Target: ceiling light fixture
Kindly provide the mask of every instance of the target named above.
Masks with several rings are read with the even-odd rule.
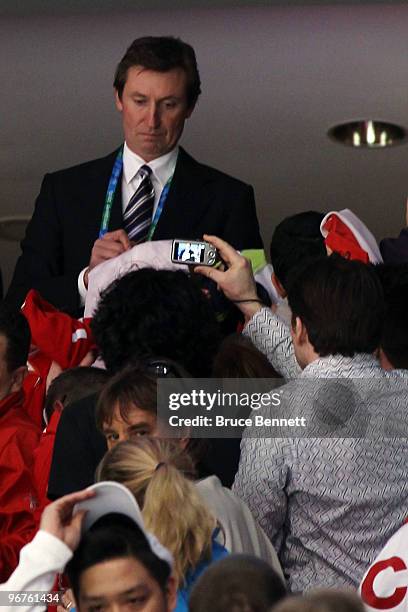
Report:
[[[405,129],[397,125],[386,122],[373,120],[362,120],[341,124],[333,127],[327,132],[330,138],[345,145],[360,148],[382,148],[404,143],[408,137]]]

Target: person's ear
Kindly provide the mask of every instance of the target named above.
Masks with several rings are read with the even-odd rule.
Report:
[[[287,293],[282,285],[274,272],[273,271],[271,278],[272,283],[276,290],[278,294],[281,298],[286,298],[287,294]]]
[[[27,366],[21,366],[15,370],[14,371],[11,378],[11,387],[10,391],[11,393],[19,391],[22,389],[23,381],[28,372]]]
[[[303,345],[308,342],[308,334],[305,326],[300,318],[296,317],[292,323],[292,333],[293,341],[299,346]]]
[[[169,612],[173,612],[175,610],[177,603],[177,581],[174,575],[171,575],[168,580],[166,590],[167,608]]]
[[[377,356],[381,366],[383,369],[388,371],[394,369],[393,365],[390,361],[381,347],[378,350]]]
[[[123,111],[123,106],[122,101],[120,97],[117,89],[114,90],[115,94],[115,104],[118,111],[121,112]]]

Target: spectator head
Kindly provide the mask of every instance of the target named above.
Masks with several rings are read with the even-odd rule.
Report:
[[[319,356],[338,355],[353,357],[357,353],[373,353],[379,345],[384,309],[383,292],[374,267],[357,261],[350,261],[335,255],[307,263],[296,277],[291,285],[288,296],[289,305],[292,311],[292,335],[296,357],[300,365],[304,367]]]
[[[253,344],[249,338],[240,334],[232,334],[224,339],[214,360],[213,372],[214,378],[262,378],[267,379],[280,378],[264,354],[259,351]]]
[[[29,326],[26,319],[22,313],[11,308],[3,302],[0,305],[0,400],[4,399],[8,394],[21,390],[24,378],[27,371],[27,362],[31,336]]]
[[[154,357],[158,355],[176,361],[186,368],[193,376],[204,377],[210,375],[213,358],[216,353],[220,339],[220,333],[211,304],[201,291],[198,280],[180,271],[157,270],[145,268],[130,273],[114,281],[103,293],[91,325],[95,339],[107,368],[114,373],[133,362]]]
[[[155,552],[142,529],[126,516],[118,514],[107,514],[97,521],[83,536],[77,549],[66,570],[79,612],[89,612],[97,608],[123,610],[136,609],[148,612],[171,612],[176,606],[176,586],[169,563]]]
[[[66,406],[81,399],[99,391],[110,377],[107,371],[96,367],[76,367],[64,371],[53,379],[48,389],[44,406],[44,413],[47,424],[55,410],[61,411]]]
[[[169,441],[145,437],[118,444],[106,454],[98,468],[97,480],[111,480],[123,484],[131,491],[142,510],[143,519],[146,526],[174,556],[175,574],[179,585],[182,584],[188,571],[195,568],[200,561],[211,558],[212,536],[217,522],[205,505],[191,479],[194,472],[194,464],[190,456],[179,446]]]
[[[136,38],[128,48],[125,54],[117,66],[114,79],[114,87],[121,100],[129,69],[136,66],[142,67],[147,70],[164,73],[177,68],[181,69],[185,72],[187,79],[187,88],[186,93],[188,108],[193,109],[201,92],[201,84],[194,50],[190,45],[175,37],[149,37]]]
[[[194,612],[252,612],[269,612],[272,606],[285,596],[286,591],[281,579],[272,567],[263,560],[247,555],[232,555],[210,566],[199,579],[193,589],[189,602],[189,611]]]
[[[139,363],[127,368],[113,376],[102,390],[98,399],[96,411],[96,425],[105,438],[109,449],[113,448],[117,443],[141,436],[158,437],[165,437],[169,435],[165,424],[157,419],[157,392],[158,378],[190,378],[189,374],[178,364],[169,360],[153,359],[143,363]],[[187,431],[177,428],[178,443],[187,450],[195,462],[199,463],[207,449],[207,441],[189,438]]]
[[[309,258],[323,257],[327,254],[320,228],[320,224],[324,217],[323,213],[312,211],[307,211],[285,218],[274,230],[270,246],[270,256],[274,271],[271,280],[281,297],[286,297],[288,290],[290,279]]]
[[[186,378],[190,376],[177,364],[168,360],[152,360],[126,368],[112,377],[102,390],[98,399],[96,414],[96,425],[106,438],[109,450],[119,442],[125,441],[137,436],[148,436],[153,437],[160,436],[164,431],[157,419],[157,377]]]
[[[351,591],[333,589],[328,591],[323,589],[310,592],[302,596],[293,596],[285,599],[273,608],[273,612],[364,612],[365,610],[363,603],[355,592]]]
[[[385,370],[397,369],[408,369],[408,316],[407,312],[408,296],[408,285],[395,289],[386,296],[386,304],[381,336],[379,354],[380,363]]]

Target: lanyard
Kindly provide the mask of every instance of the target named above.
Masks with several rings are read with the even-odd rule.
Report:
[[[109,224],[114,197],[118,181],[122,171],[123,165],[123,148],[122,146],[116,157],[107,189],[99,234],[99,238],[101,238],[107,233]],[[166,183],[161,193],[157,208],[148,233],[147,241],[151,240],[164,206],[164,204],[167,198],[173,176],[173,174]]]

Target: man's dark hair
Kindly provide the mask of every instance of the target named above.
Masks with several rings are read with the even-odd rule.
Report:
[[[74,553],[73,557],[66,566],[66,571],[77,602],[79,601],[80,591],[80,579],[83,572],[97,564],[107,561],[122,558],[133,558],[143,565],[160,587],[164,594],[171,571],[167,563],[155,555],[152,551],[145,536],[139,527],[129,518],[123,515],[111,513],[104,516],[95,523],[90,530],[86,532],[82,538],[78,547]]]
[[[193,108],[201,92],[199,74],[194,50],[190,45],[175,37],[144,37],[134,40],[127,50],[117,67],[114,79],[114,86],[120,99],[126,82],[129,68],[136,66],[141,66],[145,69],[160,72],[166,72],[175,68],[180,68],[184,70],[187,76],[187,102],[189,108]]]
[[[0,334],[6,338],[7,344],[5,359],[9,374],[21,366],[26,366],[30,346],[31,336],[29,325],[23,314],[18,310],[14,309],[3,302],[0,302]]]
[[[136,361],[141,361],[158,356],[176,361],[194,376],[205,377],[210,375],[212,362],[220,341],[220,331],[211,304],[201,291],[199,280],[180,271],[157,270],[146,268],[129,273],[113,282],[103,293],[91,324],[92,330],[106,367],[113,373]]]
[[[48,389],[44,406],[45,413],[49,422],[49,420],[54,410],[54,404],[56,400],[60,400],[64,407],[70,404],[99,391],[107,381],[109,379],[109,375],[107,371],[96,367],[76,367],[64,371],[52,381]]]
[[[372,353],[379,346],[384,309],[383,291],[373,266],[357,261],[351,261],[334,254],[331,256],[307,263],[299,272],[291,284],[288,297],[293,319],[299,317],[305,326],[311,343],[315,351],[321,356],[338,354],[351,357],[358,353]]]
[[[118,405],[121,418],[127,423],[129,413],[134,406],[147,412],[157,415],[157,394],[158,378],[190,378],[189,373],[173,361],[156,359],[151,361],[134,364],[117,373],[104,387],[99,395],[96,412],[96,423],[99,430],[103,432],[103,423],[112,423],[114,408]],[[163,369],[165,363],[167,375],[161,375],[159,370]],[[153,365],[160,364],[160,368]]]
[[[273,233],[270,246],[270,253],[271,261],[276,276],[287,292],[290,279],[305,262],[309,258],[314,258],[327,255],[323,238],[320,230],[320,226],[325,214],[315,211],[307,211],[285,218],[282,222],[278,224]]]
[[[385,313],[381,336],[380,345],[389,362],[394,368],[401,369],[408,369],[408,313],[407,309],[408,301],[408,284],[403,287],[398,287],[386,296],[386,304]]]
[[[261,559],[247,555],[232,555],[211,565],[199,579],[193,588],[189,603],[190,612],[245,612],[267,612],[287,594],[282,580],[271,566]]]

